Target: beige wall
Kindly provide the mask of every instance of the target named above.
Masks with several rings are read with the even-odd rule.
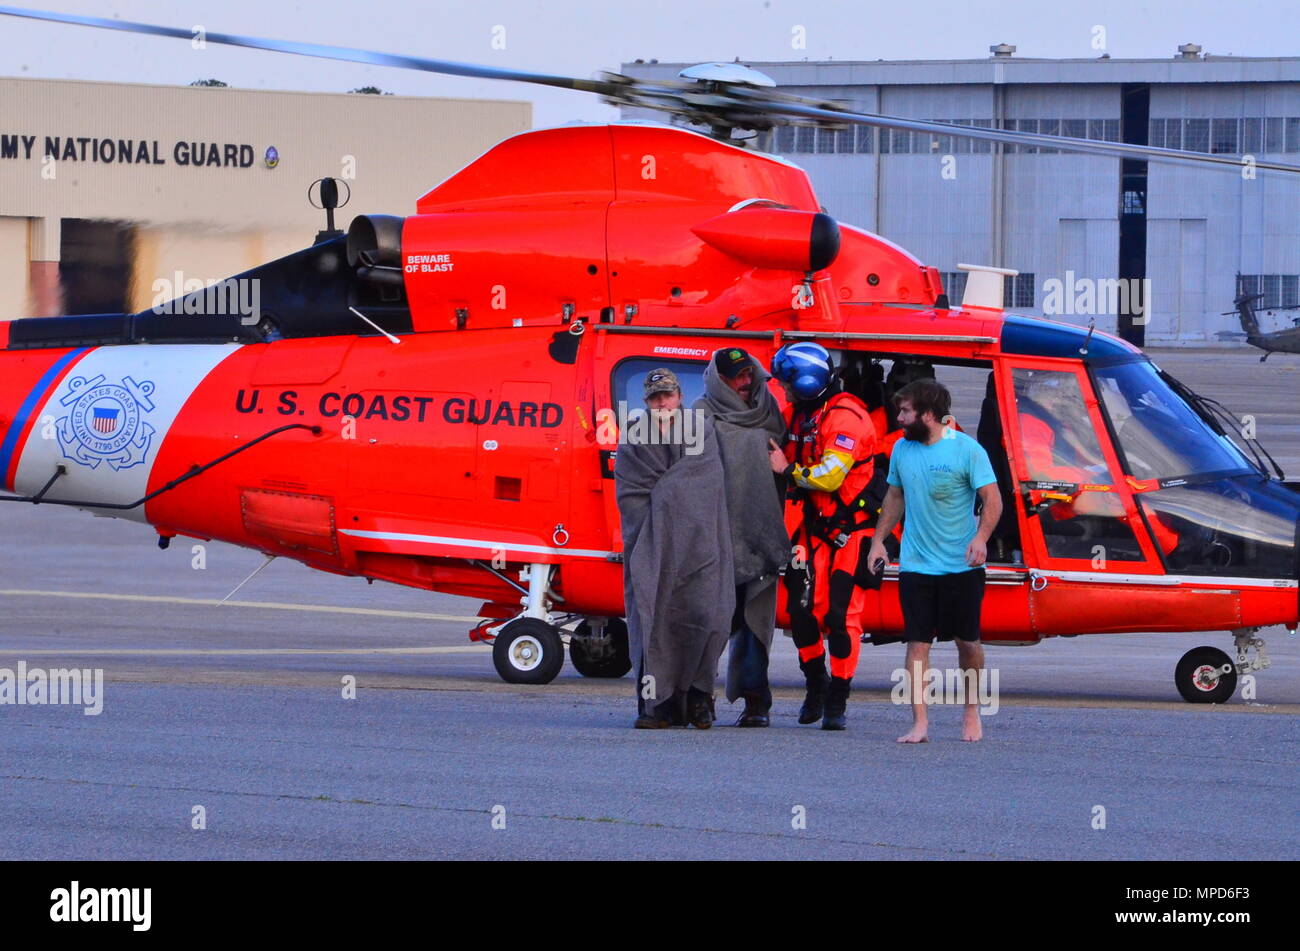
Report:
[[[29,221],[24,217],[0,217],[0,320],[27,312],[29,293]]]
[[[0,136],[17,136],[17,157],[0,157],[0,270],[0,319],[28,314],[28,260],[58,260],[51,248],[32,250],[24,219],[36,219],[36,232],[57,236],[57,228],[43,229],[38,222],[80,217],[135,222],[140,226],[131,299],[142,307],[153,299],[152,282],[182,269],[188,277],[219,278],[308,245],[324,223],[324,213],[307,204],[307,184],[325,175],[346,179],[353,193],[349,205],[337,213],[338,228],[360,213],[412,214],[417,198],[501,140],[531,127],[531,106],[524,102],[261,91],[0,78]],[[59,137],[60,155],[68,138],[106,139],[144,141],[164,164],[93,161],[94,143],[76,144],[78,158],[45,162],[46,137]],[[248,168],[178,165],[174,149],[177,142],[216,142],[223,159],[226,144],[251,146],[253,162]],[[273,170],[263,162],[267,146],[276,146],[281,160]],[[29,158],[21,136],[33,137]]]
[[[134,267],[131,277],[130,308],[137,312],[152,306],[161,294],[170,299],[181,296],[185,289],[175,286],[195,279],[207,283],[236,274],[309,245],[316,231],[284,232],[217,231],[211,228],[187,229],[180,227],[149,226],[137,229]]]

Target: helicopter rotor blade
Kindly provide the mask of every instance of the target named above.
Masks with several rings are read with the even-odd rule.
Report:
[[[206,31],[201,34],[204,42],[328,59],[474,78],[509,80],[603,94],[618,92],[607,83],[457,62],[378,52],[353,48],[270,39]],[[200,35],[193,30],[114,19],[0,6],[1,15],[181,39],[191,41]]]
[[[778,124],[810,125],[834,129],[853,124],[926,133],[1118,158],[1187,165],[1300,173],[1300,166],[1254,158],[1248,164],[1242,157],[1002,129],[959,125],[879,114],[851,112],[836,104],[777,92],[768,88],[732,82],[649,80],[608,72],[593,80],[582,79],[335,46],[207,32],[202,36],[206,42],[314,57],[473,78],[508,80],[598,94],[608,104],[668,112],[692,124],[707,125],[716,130],[736,129],[767,130]],[[197,36],[193,30],[94,17],[0,6],[1,15],[191,40]]]
[[[769,115],[781,115],[796,119],[810,119],[891,129],[906,130],[1066,151],[1129,159],[1189,165],[1212,165],[1239,170],[1248,166],[1240,156],[1194,152],[1158,147],[1019,131],[958,125],[875,114],[844,112],[832,108],[792,103],[779,103],[769,110]],[[1296,173],[1300,173],[1300,166],[1254,158],[1250,164],[1253,168]]]

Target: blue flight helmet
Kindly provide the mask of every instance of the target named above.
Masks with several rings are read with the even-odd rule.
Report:
[[[789,386],[799,400],[814,400],[823,394],[832,382],[834,367],[829,351],[819,344],[811,342],[797,342],[782,347],[774,356],[771,367],[772,376]]]

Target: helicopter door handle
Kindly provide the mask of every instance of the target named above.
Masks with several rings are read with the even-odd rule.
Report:
[[[1045,590],[1048,585],[1048,578],[1044,575],[1033,572],[1030,575],[1030,587],[1033,592],[1040,592]]]

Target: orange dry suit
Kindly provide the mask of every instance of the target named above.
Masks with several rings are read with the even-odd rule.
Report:
[[[786,523],[795,551],[795,562],[785,574],[793,637],[802,663],[822,657],[824,637],[829,643],[831,677],[851,679],[856,669],[867,589],[879,588],[879,580],[867,566],[871,530],[883,501],[887,463],[878,465],[876,429],[864,404],[852,394],[840,392],[809,412],[792,405],[785,410],[788,433],[785,448],[791,489],[786,508]]]

